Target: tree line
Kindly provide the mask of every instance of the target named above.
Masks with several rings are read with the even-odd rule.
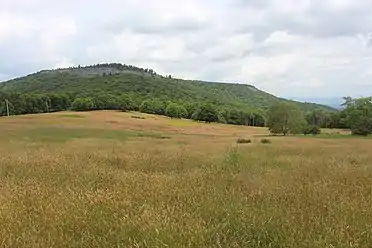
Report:
[[[105,110],[138,111],[150,114],[164,115],[173,118],[183,118],[204,121],[209,123],[216,122],[228,124],[254,126],[265,126],[265,113],[259,110],[230,108],[225,106],[219,107],[215,104],[207,102],[196,102],[176,101],[166,100],[143,96],[138,94],[124,94],[120,95],[108,94],[98,94],[91,96],[77,97],[71,94],[65,94],[61,93],[55,94],[26,94],[6,93],[0,92],[0,116],[13,115],[33,114],[63,111],[67,110],[80,111]]]
[[[327,112],[321,109],[313,110],[303,114],[297,106],[288,102],[281,102],[274,105],[268,110],[268,120],[267,125],[271,133],[287,135],[288,134],[297,134],[301,133],[306,134],[320,134],[320,128],[333,128],[350,129],[353,135],[367,136],[372,134],[372,97],[358,98],[345,97],[344,108],[342,111],[332,112]]]
[[[309,134],[317,134],[321,128],[333,128],[350,129],[354,135],[368,135],[372,134],[372,97],[355,99],[349,97],[345,97],[344,110],[340,111],[327,111],[323,109],[317,109],[309,111],[305,113],[300,109],[298,105],[284,101],[279,101],[271,106],[268,111],[222,106],[207,102],[194,102],[165,100],[136,94],[123,94],[119,95],[103,94],[98,94],[90,96],[79,97],[69,94],[58,93],[54,94],[26,94],[8,93],[0,92],[0,116],[29,114],[55,112],[68,110],[79,111],[106,110],[137,111],[150,114],[164,115],[173,118],[183,118],[207,122],[216,122],[228,124],[263,127],[267,126],[272,133],[288,135],[300,133]]]
[[[147,73],[154,76],[166,77],[159,74],[155,71],[153,69],[147,68],[141,68],[136,66],[123,64],[119,63],[103,63],[101,64],[97,64],[86,66],[82,66],[80,65],[76,66],[72,66],[64,69],[64,70],[68,69],[75,70],[79,70],[89,68],[110,68],[115,69],[119,71],[126,71],[124,70],[142,73]],[[63,71],[63,68],[52,69],[51,71],[61,70],[62,69]]]

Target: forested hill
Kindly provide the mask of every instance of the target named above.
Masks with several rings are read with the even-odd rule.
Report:
[[[91,66],[41,71],[30,75],[5,82],[0,83],[0,91],[7,93],[65,93],[73,98],[80,97],[91,97],[101,94],[119,95],[124,94],[131,94],[142,99],[157,99],[162,101],[183,102],[207,102],[220,107],[231,107],[249,109],[264,110],[274,103],[279,100],[284,100],[262,91],[250,85],[208,82],[176,79],[169,76],[163,76],[150,69],[144,69],[133,66],[118,64],[100,64]],[[298,103],[302,109],[306,111],[320,108],[331,110],[330,107],[309,103]]]

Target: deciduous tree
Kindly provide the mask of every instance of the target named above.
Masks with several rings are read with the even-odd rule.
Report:
[[[350,126],[351,130],[354,135],[361,135],[366,136],[372,134],[372,97],[363,98],[355,99],[349,97],[345,99],[345,103],[346,109],[344,110],[346,117],[346,123]]]
[[[306,124],[304,117],[300,109],[295,105],[291,103],[283,102],[284,101],[276,103],[269,109],[268,114],[268,120],[267,125],[271,133],[278,134],[288,135],[289,134],[298,134],[302,132]]]

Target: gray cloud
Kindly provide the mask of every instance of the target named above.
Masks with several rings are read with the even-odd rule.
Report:
[[[371,32],[372,28],[372,17],[369,12],[372,8],[372,2],[367,0],[353,1],[349,0],[335,1],[331,0],[321,1],[310,1],[306,0],[290,1],[267,0],[261,1],[247,1],[240,0],[232,2],[232,6],[239,6],[238,11],[242,15],[253,12],[262,17],[255,22],[248,22],[241,25],[239,29],[240,32],[246,31],[250,32],[253,30],[257,33],[270,33],[279,30],[286,31],[290,33],[319,37],[333,37],[355,35],[359,33]],[[232,16],[234,19],[235,12]]]
[[[369,12],[372,8],[372,2],[368,0],[324,0],[320,1],[300,0],[253,0],[181,1],[164,0],[154,1],[142,0],[74,1],[20,0],[16,2],[9,0],[3,0],[0,9],[0,80],[21,76],[41,69],[52,68],[81,64],[93,64],[101,62],[119,62],[153,68],[160,73],[169,74],[183,78],[245,83],[255,85],[262,89],[281,96],[335,96],[371,94],[372,76],[372,38],[372,17]]]
[[[145,19],[127,18],[126,19],[104,25],[104,29],[109,30],[115,34],[119,34],[126,30],[130,30],[135,33],[144,34],[177,34],[189,32],[196,32],[207,28],[207,24],[203,22],[197,20],[185,18],[176,18],[170,22],[168,21],[161,21]]]

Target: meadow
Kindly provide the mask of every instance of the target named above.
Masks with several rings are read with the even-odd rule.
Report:
[[[68,112],[0,118],[0,247],[278,247],[307,247],[311,248],[340,247],[372,247],[372,139],[350,138],[347,132],[326,133],[318,137],[267,137],[272,143],[262,144],[260,140],[268,135],[267,129],[217,124],[206,124],[185,120],[177,120],[158,116],[110,111],[80,113]],[[251,144],[236,144],[239,138],[251,139]]]

